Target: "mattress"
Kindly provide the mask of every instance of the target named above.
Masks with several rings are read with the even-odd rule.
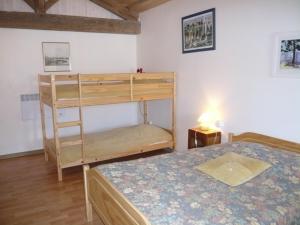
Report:
[[[151,225],[186,225],[237,224],[241,225],[256,224],[299,224],[300,218],[300,158],[299,154],[276,149],[259,144],[243,142],[238,142],[231,144],[216,145],[199,149],[195,149],[185,152],[178,151],[173,153],[125,162],[121,162],[103,165],[96,167],[99,172],[106,177],[115,188],[121,193],[147,218]],[[272,167],[245,183],[235,187],[229,186],[198,170],[197,166],[210,160],[221,156],[227,152],[231,152],[271,163]]]
[[[98,160],[110,158],[114,156],[130,154],[130,152],[137,151],[144,148],[152,145],[159,144],[167,143],[172,141],[172,135],[166,130],[159,127],[152,125],[148,125],[143,124],[139,125],[113,129],[108,131],[88,134],[85,134],[84,141],[85,155],[86,159],[98,159]],[[81,145],[75,145],[77,146],[66,147],[62,148],[61,153],[61,161],[62,165],[64,165],[77,161],[81,159]],[[73,139],[77,137],[68,137],[60,139],[63,141],[67,141]],[[54,139],[50,140],[52,146],[54,146]]]

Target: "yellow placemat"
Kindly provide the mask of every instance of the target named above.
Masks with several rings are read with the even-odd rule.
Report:
[[[271,167],[271,164],[265,162],[261,160],[256,159],[240,155],[233,152],[229,152],[217,158],[208,161],[196,167],[200,171],[211,176],[216,179],[228,185],[233,186],[237,186],[246,182],[255,177],[267,169]]]

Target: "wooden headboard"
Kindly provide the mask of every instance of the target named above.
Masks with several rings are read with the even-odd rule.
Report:
[[[260,134],[249,132],[245,133],[243,133],[239,135],[234,135],[233,133],[229,133],[229,137],[228,140],[229,142],[244,141],[258,143],[263,144],[268,146],[282,149],[290,151],[299,153],[300,155],[300,144],[293,142],[288,141],[272,137]]]

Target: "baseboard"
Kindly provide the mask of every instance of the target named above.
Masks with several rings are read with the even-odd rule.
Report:
[[[35,150],[23,152],[15,153],[4,155],[0,155],[0,160],[5,159],[15,158],[18,157],[27,156],[41,154],[45,151],[42,149],[38,149],[40,150]]]

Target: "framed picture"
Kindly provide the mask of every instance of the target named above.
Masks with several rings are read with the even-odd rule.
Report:
[[[293,32],[276,34],[275,37],[275,44],[274,48],[275,50],[274,54],[273,71],[273,76],[284,77],[296,78],[300,78],[300,31],[298,32]]]
[[[182,18],[182,52],[187,53],[201,51],[215,50],[216,48],[215,37],[216,39],[215,24],[215,8],[196,13]]]
[[[43,50],[44,66],[44,71],[47,72],[71,71],[70,56],[70,44],[67,42],[43,42],[42,45]]]

